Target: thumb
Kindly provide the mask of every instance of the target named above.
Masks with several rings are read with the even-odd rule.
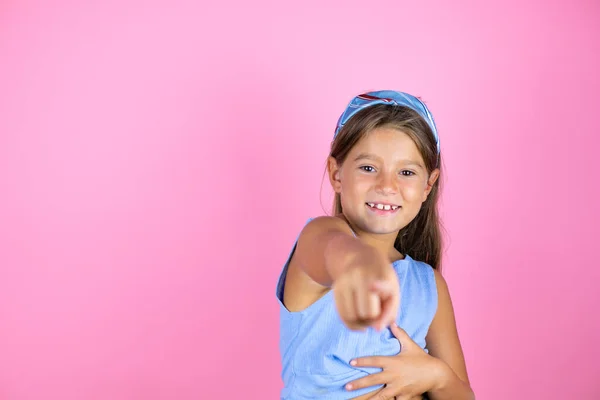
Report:
[[[401,352],[404,352],[408,350],[412,347],[416,345],[416,344],[405,331],[401,328],[400,328],[395,322],[391,324],[391,330],[395,337],[397,338],[401,345]]]

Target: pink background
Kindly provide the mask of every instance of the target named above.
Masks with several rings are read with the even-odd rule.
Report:
[[[473,386],[480,400],[600,398],[599,263],[594,255],[600,233],[599,214],[600,4],[596,1],[439,2],[322,3],[254,2],[111,1],[97,6],[73,2],[1,2],[0,15],[0,400],[277,398],[280,390],[276,280],[293,241],[306,219],[330,210],[329,184],[322,181],[327,149],[337,117],[353,94],[370,89],[399,89],[424,97],[440,127],[446,170],[443,212],[450,237],[445,266]]]

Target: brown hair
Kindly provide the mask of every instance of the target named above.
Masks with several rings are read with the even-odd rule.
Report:
[[[415,143],[424,161],[429,175],[436,168],[440,168],[440,175],[434,184],[431,191],[416,217],[405,227],[399,231],[394,247],[403,254],[409,254],[413,259],[425,262],[435,269],[441,269],[442,238],[441,231],[441,223],[438,210],[438,202],[441,185],[441,154],[437,155],[437,145],[432,130],[425,120],[415,111],[408,107],[380,104],[368,107],[356,113],[340,130],[331,144],[330,156],[337,161],[338,165],[342,164],[353,147],[367,134],[374,129],[385,127],[397,129],[408,135]],[[334,201],[333,212],[337,216],[342,210],[340,195],[336,192]]]

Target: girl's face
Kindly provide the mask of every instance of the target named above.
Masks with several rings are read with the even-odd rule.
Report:
[[[415,218],[431,190],[432,186],[439,175],[439,171],[435,170],[429,176],[422,157],[414,142],[407,134],[392,128],[378,128],[365,135],[351,150],[343,164],[339,167],[333,158],[329,159],[330,179],[335,192],[340,193],[344,215],[361,231],[376,234],[391,234],[395,235]]]

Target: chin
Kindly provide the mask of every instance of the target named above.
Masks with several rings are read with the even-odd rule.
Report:
[[[387,228],[381,227],[377,227],[369,230],[371,233],[383,235],[396,234],[401,230],[399,229]]]
[[[402,224],[395,221],[366,221],[365,228],[370,232],[374,234],[388,235],[389,234],[397,234],[402,228]]]

